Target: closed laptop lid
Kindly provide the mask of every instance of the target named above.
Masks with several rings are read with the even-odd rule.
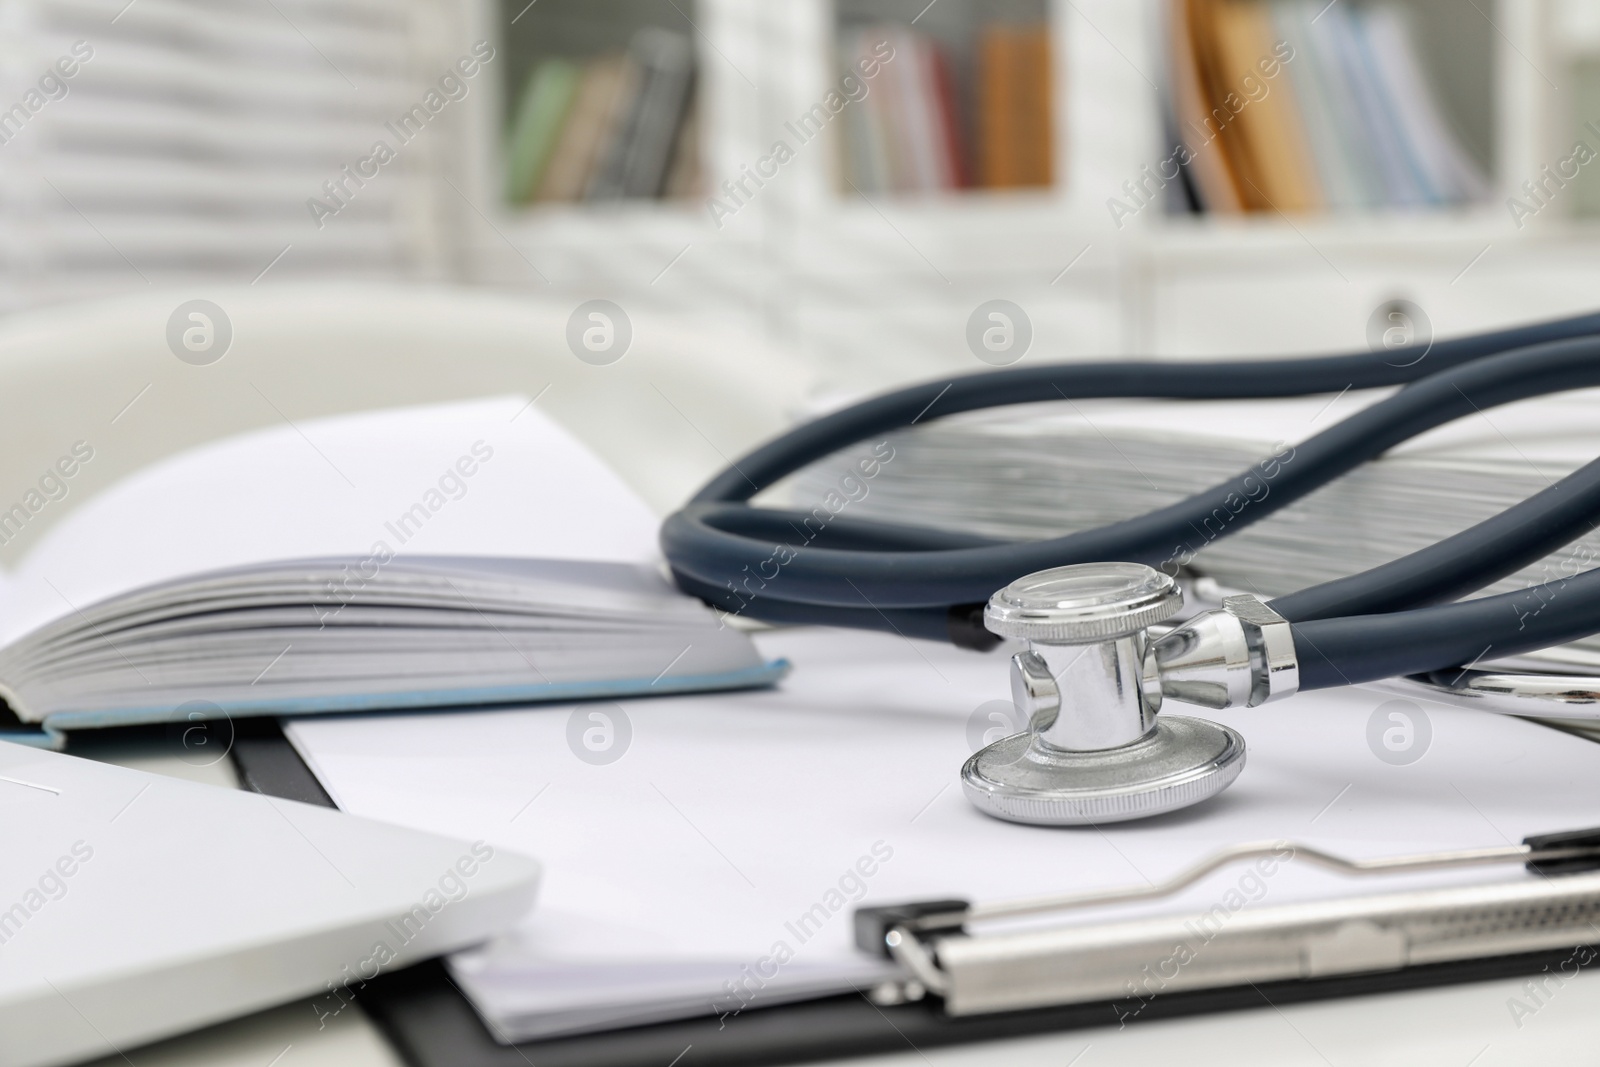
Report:
[[[532,904],[540,870],[535,860],[488,845],[423,833],[300,803],[190,782],[0,742],[0,1064],[31,1067],[99,1056],[303,996],[319,1012],[334,1013],[359,1000],[362,983],[382,972],[478,942],[506,928]]]

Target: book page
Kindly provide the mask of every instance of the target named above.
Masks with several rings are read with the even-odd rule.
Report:
[[[366,559],[381,547],[398,556],[455,554],[655,562],[657,518],[637,495],[583,445],[524,397],[512,396],[337,416],[254,431],[179,454],[126,478],[75,510],[23,559],[10,578],[0,636],[6,643],[35,627],[118,592],[210,569],[294,557],[351,555]]]

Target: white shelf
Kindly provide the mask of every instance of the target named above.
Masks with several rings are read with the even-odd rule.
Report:
[[[1232,337],[1315,348],[1356,335],[1376,303],[1395,295],[1427,294],[1443,332],[1572,309],[1590,302],[1600,269],[1589,270],[1583,254],[1600,250],[1600,225],[1566,225],[1555,209],[1518,231],[1504,207],[1505,194],[1555,155],[1558,105],[1541,69],[1562,61],[1550,38],[1554,7],[1574,0],[1481,0],[1495,27],[1497,200],[1471,211],[1248,218],[1172,216],[1153,204],[1118,229],[1105,205],[1143,165],[1160,159],[1153,0],[1048,0],[1056,68],[1057,186],[1050,189],[863,198],[839,194],[832,136],[815,137],[724,226],[714,226],[705,202],[493,209],[464,258],[468,275],[496,285],[524,284],[562,297],[644,301],[692,315],[729,313],[730,301],[781,343],[847,371],[854,365],[953,367],[968,359],[958,339],[965,316],[978,301],[1003,296],[1038,311],[1040,349],[1067,355],[1201,350]],[[712,187],[764,156],[791,119],[822,98],[834,76],[835,15],[830,0],[702,0],[695,6],[706,175]],[[478,203],[492,205],[500,102],[484,93],[478,142],[470,153],[479,166]],[[1223,294],[1250,288],[1270,295],[1273,306],[1247,313]],[[1256,334],[1228,323],[1248,313],[1259,318]],[[526,258],[547,274],[549,283],[531,280]],[[486,24],[491,0],[472,0]]]
[[[701,204],[689,202],[618,201],[596,205],[553,203],[505,213],[501,219],[502,229],[520,244],[531,246],[612,243],[621,245],[703,240],[715,230]]]
[[[1413,263],[1465,254],[1470,257],[1487,246],[1522,247],[1540,241],[1540,233],[1530,228],[1519,232],[1502,209],[1480,208],[1467,211],[1424,213],[1377,213],[1346,217],[1323,215],[1221,219],[1198,217],[1171,218],[1143,234],[1144,251],[1172,269],[1218,269],[1235,266],[1268,265],[1279,259],[1308,251],[1401,263]]]

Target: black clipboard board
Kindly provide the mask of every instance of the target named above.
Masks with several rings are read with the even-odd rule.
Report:
[[[355,999],[412,1067],[752,1067],[913,1050],[1097,1027],[1132,1025],[1153,1020],[1516,977],[1559,966],[1574,950],[1566,949],[1412,967],[1383,972],[1164,994],[1143,1002],[1135,1015],[1116,1003],[1102,1002],[954,1018],[944,1015],[936,1000],[890,1006],[875,1005],[864,992],[749,1010],[722,1018],[711,1016],[511,1045],[499,1044],[436,959],[383,975],[367,983]],[[230,756],[244,786],[259,793],[329,807],[336,806],[272,720],[267,720],[236,739]]]

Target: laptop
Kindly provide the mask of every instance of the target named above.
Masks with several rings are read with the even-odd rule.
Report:
[[[533,859],[480,842],[433,835],[257,793],[208,786],[0,741],[0,1062],[11,1067],[43,1067],[102,1056],[298,998],[323,1019],[359,1004],[364,985],[379,974],[483,941],[513,924],[532,905],[541,869]]]

